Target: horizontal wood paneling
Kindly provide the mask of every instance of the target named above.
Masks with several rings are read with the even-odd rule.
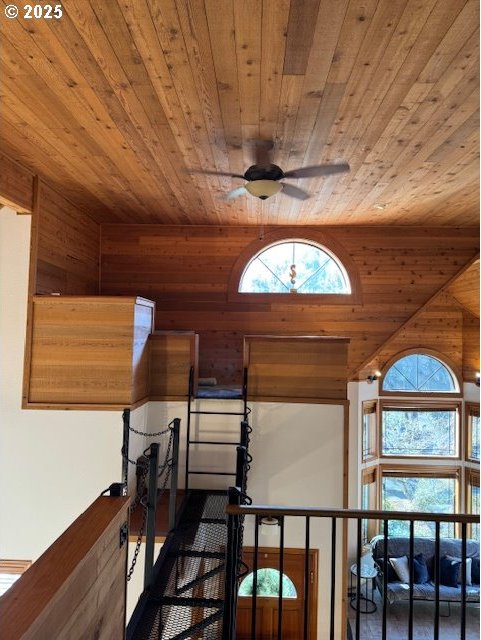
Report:
[[[301,335],[339,335],[349,337],[349,370],[354,371],[379,348],[478,252],[478,237],[474,230],[434,228],[331,227],[325,229],[347,253],[359,272],[362,305],[310,304],[305,296],[297,303],[250,304],[241,301],[229,302],[228,289],[229,276],[238,256],[258,240],[260,229],[255,227],[183,227],[140,225],[103,225],[102,230],[101,271],[101,290],[103,294],[143,295],[157,301],[157,330],[192,330],[199,334],[200,376],[216,377],[220,383],[240,383],[242,379],[242,336],[248,334]],[[431,316],[426,328],[428,341],[440,339],[444,347],[441,321]],[[453,335],[460,339],[460,318],[458,314]],[[295,228],[285,228],[286,238],[299,235]],[[418,343],[422,335],[410,333],[405,344],[416,337]],[[309,238],[309,227],[303,227],[302,237]],[[455,359],[460,362],[461,342]],[[265,227],[262,233],[267,236],[271,228]],[[452,299],[453,311],[460,311]]]
[[[191,367],[194,367],[194,373],[197,378],[198,366],[198,336],[191,332],[157,332],[150,336],[149,344],[150,350],[150,391],[149,395],[151,400],[180,399],[186,399],[189,392],[189,375]],[[194,379],[194,388],[197,383]]]
[[[324,399],[347,399],[347,353],[349,340],[324,337],[288,337],[244,336],[244,365],[249,370],[248,387],[248,397],[257,400],[278,398],[284,401],[314,401]]]
[[[33,174],[24,167],[4,154],[0,152],[0,204],[6,205],[11,207],[19,213],[31,213],[33,204]]]
[[[149,369],[147,341],[153,322],[153,305],[146,300],[124,298],[49,296],[34,296],[33,303],[31,356],[30,366],[26,377],[25,404],[28,408],[71,405],[89,407],[96,405],[114,408],[130,406],[148,395]]]
[[[52,188],[40,180],[38,210],[38,233],[36,287],[34,292],[39,294],[58,293],[66,295],[92,295],[99,293],[99,260],[100,226],[91,219],[86,213],[79,209]]]
[[[2,123],[0,139],[6,149],[99,221],[171,224],[373,224],[472,226],[479,222],[479,3],[474,0],[350,0],[205,0],[197,2],[134,0],[68,0],[60,20],[36,20],[34,30],[28,19],[4,20],[2,35]],[[349,162],[352,171],[348,175],[291,181],[312,194],[305,202],[280,194],[264,202],[246,195],[229,202],[223,195],[244,183],[241,176],[253,162],[253,140],[274,140],[273,161],[285,170],[321,163]],[[201,169],[225,173],[219,176],[199,173]],[[2,12],[9,0],[1,0]]]
[[[12,640],[37,640],[50,638],[74,640],[94,637],[103,640],[124,637],[125,594],[125,578],[127,545],[119,546],[120,527],[128,522],[129,497],[99,497],[53,544],[8,591],[0,601],[0,636]]]

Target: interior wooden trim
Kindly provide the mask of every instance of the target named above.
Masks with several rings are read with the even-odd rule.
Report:
[[[464,456],[467,461],[479,465],[480,461],[470,457],[471,449],[471,422],[470,418],[473,416],[480,416],[480,403],[466,402],[464,406],[463,424],[464,438]]]
[[[4,559],[0,559],[0,573],[17,574],[22,575],[32,564],[32,560],[20,560],[16,559],[14,560]]]
[[[227,299],[232,302],[259,303],[304,304],[362,304],[361,284],[359,272],[355,263],[344,248],[326,231],[310,227],[281,227],[283,228],[268,231],[265,235],[253,241],[242,250],[235,262],[229,277]],[[351,287],[351,294],[290,294],[268,293],[239,293],[240,279],[245,268],[251,259],[264,249],[277,242],[295,240],[317,243],[326,248],[343,266],[348,276]]]

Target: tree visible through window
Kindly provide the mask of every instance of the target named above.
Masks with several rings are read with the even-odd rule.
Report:
[[[240,280],[239,291],[243,293],[268,293],[333,294],[351,294],[351,289],[347,275],[341,264],[329,253],[317,245],[298,240],[292,240],[272,245],[258,254],[249,262]]]
[[[401,358],[392,365],[385,376],[383,383],[383,391],[420,392],[457,392],[457,386],[453,376],[446,366],[436,358],[425,354],[412,354]]]
[[[262,568],[257,571],[257,582],[256,595],[263,597],[279,597],[279,586],[280,572],[272,568]],[[291,579],[283,573],[282,580],[282,584],[283,598],[297,598],[297,591]],[[253,582],[254,574],[250,573],[243,580],[239,588],[238,596],[251,596],[253,593]]]

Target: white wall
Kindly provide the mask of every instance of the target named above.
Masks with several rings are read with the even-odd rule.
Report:
[[[120,412],[21,410],[24,341],[25,337],[30,233],[30,215],[17,216],[12,210],[4,209],[0,213],[0,297],[2,309],[0,320],[0,482],[1,491],[0,558],[35,560],[108,485],[121,480],[122,421]]]

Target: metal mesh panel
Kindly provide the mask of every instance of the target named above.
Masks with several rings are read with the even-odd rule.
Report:
[[[225,518],[225,508],[227,504],[227,496],[225,492],[214,492],[192,491],[173,539],[168,556],[164,562],[157,581],[152,587],[149,601],[146,606],[142,617],[133,635],[133,640],[178,640],[194,638],[202,638],[206,640],[216,640],[221,639],[224,590],[224,567],[227,530]]]

